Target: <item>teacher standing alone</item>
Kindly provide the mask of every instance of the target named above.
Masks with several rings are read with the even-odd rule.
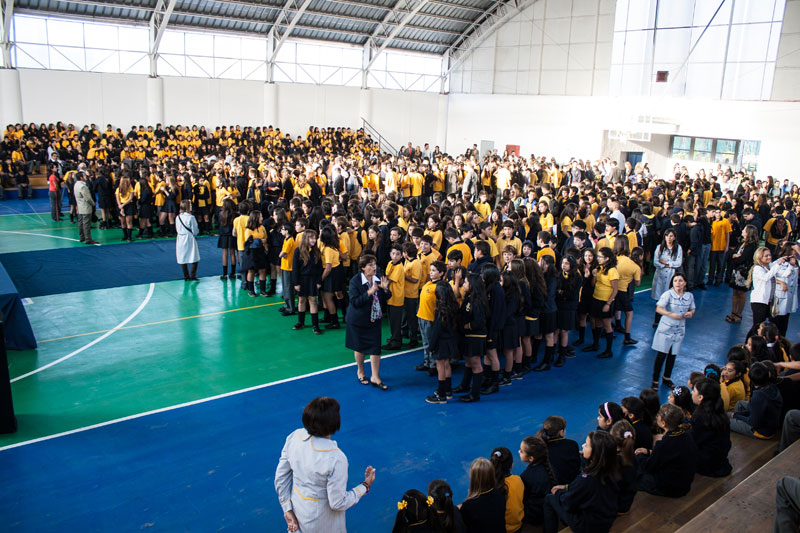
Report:
[[[326,397],[317,397],[306,406],[302,416],[303,428],[297,429],[287,437],[275,474],[275,486],[289,531],[307,533],[342,533],[346,531],[345,511],[356,504],[368,492],[375,478],[375,470],[370,466],[366,468],[364,481],[347,491],[348,461],[345,455],[330,438],[340,427],[340,407],[337,399]]]
[[[176,246],[176,254],[177,262],[181,265],[183,272],[185,281],[197,281],[197,268],[200,260],[199,247],[197,241],[197,237],[199,230],[196,219],[192,213],[192,205],[190,200],[183,200],[180,205],[181,213],[176,219],[176,229],[177,233]],[[191,272],[189,269],[189,264],[191,267]]]
[[[391,295],[388,276],[381,279],[377,274],[377,261],[375,256],[367,254],[360,257],[358,264],[360,272],[351,278],[349,288],[350,303],[346,316],[347,326],[345,340],[346,347],[354,351],[357,368],[357,377],[360,384],[374,386],[384,390],[388,389],[381,379],[379,373],[380,367],[382,306]],[[370,356],[371,378],[366,377],[364,363],[366,354]]]

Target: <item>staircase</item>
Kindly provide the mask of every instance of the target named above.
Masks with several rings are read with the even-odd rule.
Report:
[[[394,155],[397,155],[399,152],[380,132],[365,119],[362,117],[361,119],[363,131],[370,136],[374,140],[378,142],[381,151],[387,153]]]

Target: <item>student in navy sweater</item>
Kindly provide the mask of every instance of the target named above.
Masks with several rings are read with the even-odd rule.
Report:
[[[617,515],[619,491],[618,487],[619,475],[619,468],[616,442],[607,432],[591,431],[584,443],[582,453],[587,462],[583,472],[567,485],[558,485],[552,488],[551,493],[545,497],[543,533],[556,533],[559,529],[559,517],[576,533],[601,533],[609,531]]]
[[[740,401],[736,404],[730,423],[730,429],[735,432],[756,438],[771,439],[780,429],[780,418],[783,401],[778,388],[771,382],[767,366],[760,362],[754,362],[750,368],[749,375],[752,392],[749,402]]]
[[[730,432],[730,422],[725,412],[720,393],[720,384],[711,379],[703,379],[695,384],[692,394],[692,399],[696,407],[691,421],[692,427],[691,433],[698,450],[697,473],[711,477],[721,477],[729,475],[733,469],[727,457],[731,447]]]
[[[488,330],[486,342],[486,350],[485,367],[490,367],[489,376],[484,375],[481,394],[491,394],[498,392],[498,386],[500,366],[498,355],[498,349],[502,349],[501,342],[501,336],[506,310],[505,294],[500,281],[500,271],[494,263],[487,263],[482,266],[481,274],[486,290],[488,302],[487,312],[488,322]]]
[[[505,522],[505,499],[504,488],[496,485],[495,471],[490,461],[484,458],[477,458],[472,462],[469,473],[469,489],[467,498],[460,506],[460,511],[468,533],[506,533]]]
[[[653,435],[650,426],[645,422],[646,416],[646,408],[644,402],[637,397],[630,396],[622,399],[621,404],[625,418],[634,427],[635,437],[635,449],[641,448],[652,449],[653,445]]]
[[[652,452],[642,448],[636,450],[637,459],[641,475],[639,482],[639,490],[660,496],[681,497],[688,493],[696,471],[697,449],[690,432],[691,426],[684,422],[684,413],[681,408],[672,404],[663,404],[656,417],[657,425],[665,431],[664,435],[655,443]]]
[[[634,428],[632,424],[626,420],[620,420],[613,425],[609,433],[617,444],[618,458],[620,470],[619,493],[618,507],[617,511],[618,515],[626,514],[630,509],[636,495],[638,486],[638,468],[634,457],[635,443],[635,437]]]
[[[547,446],[541,438],[533,436],[524,438],[520,445],[519,456],[521,461],[528,464],[520,476],[523,482],[524,488],[523,502],[524,506],[524,522],[529,524],[536,525],[542,524],[544,499],[550,492],[555,483],[555,477],[549,463]]]
[[[566,420],[559,416],[551,416],[544,420],[543,426],[536,436],[541,438],[547,445],[549,462],[558,484],[566,484],[576,477],[580,471],[581,463],[579,447],[576,441],[565,438]]]

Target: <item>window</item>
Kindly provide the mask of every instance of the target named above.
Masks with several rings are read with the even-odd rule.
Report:
[[[672,155],[673,159],[687,160],[691,158],[691,137],[674,136],[673,139]]]
[[[707,162],[712,161],[713,145],[713,139],[703,138],[695,138],[694,141],[693,160]]]
[[[755,170],[760,145],[760,141],[745,141],[682,136],[672,136],[672,142],[671,155],[673,160],[683,160],[701,162],[711,162],[724,165],[737,166],[737,162],[743,168]]]
[[[12,66],[23,68],[72,70],[82,71],[145,74],[149,73],[148,50],[148,29],[143,27],[87,22],[66,21],[52,18],[26,15],[14,15],[12,35],[13,40],[12,57]]]
[[[732,13],[732,1],[706,0],[617,0],[609,88],[611,96],[663,96],[760,100],[770,99],[784,10],[785,0],[737,0]],[[669,83],[655,85],[657,71],[669,71]],[[633,68],[640,73],[633,80],[612,75],[621,72],[631,72]]]
[[[146,26],[102,23],[61,19],[54,17],[17,14],[13,18],[12,33],[12,66],[22,68],[75,70],[80,71],[143,74],[150,74],[149,31]],[[264,38],[198,31],[186,31],[169,26],[162,35],[155,68],[159,75],[266,81],[268,73],[267,42]],[[283,44],[274,62],[273,81],[361,87],[363,47],[309,40],[292,40]],[[369,87],[438,92],[441,86],[441,56],[388,50],[381,53],[372,66],[369,78]]]
[[[735,165],[736,153],[737,141],[733,140],[716,140],[715,157],[715,162],[726,165]]]
[[[760,141],[743,140],[741,144],[741,154],[740,167],[747,171],[753,171],[757,170],[757,166],[760,149]]]

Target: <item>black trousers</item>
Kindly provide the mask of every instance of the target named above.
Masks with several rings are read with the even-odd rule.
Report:
[[[389,341],[390,344],[402,344],[401,326],[404,308],[403,306],[398,306],[388,305],[387,308],[391,335]]]
[[[758,328],[760,324],[769,318],[769,305],[761,303],[750,303],[753,319],[753,324],[747,335],[747,338],[757,334]]]
[[[674,366],[676,355],[672,353],[671,348],[668,354],[659,351],[654,364],[652,381],[658,381],[661,372],[661,368],[666,358],[666,365],[664,368],[664,377],[669,379]]]

